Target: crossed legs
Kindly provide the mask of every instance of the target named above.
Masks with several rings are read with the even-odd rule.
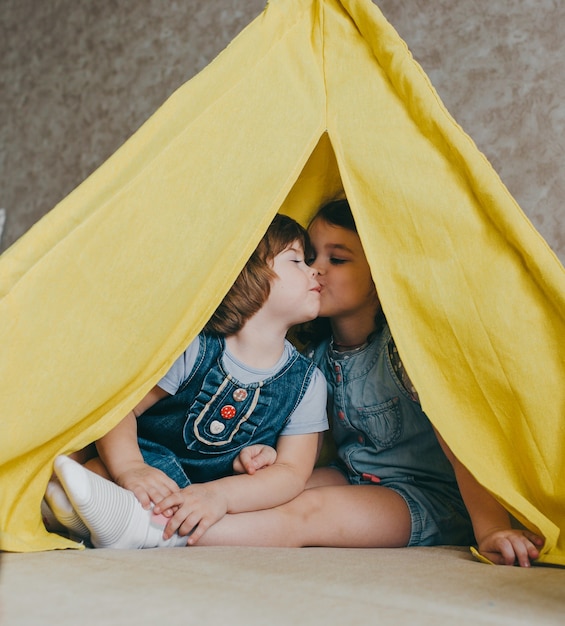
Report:
[[[411,531],[411,518],[407,504],[399,494],[385,487],[351,485],[335,470],[323,468],[314,473],[307,489],[293,500],[276,508],[253,512],[228,515],[211,527],[199,541],[197,545],[232,545],[297,547],[316,546],[343,547],[402,547],[408,544]]]
[[[290,502],[275,508],[252,512],[227,515],[209,529],[198,542],[199,546],[212,545],[303,547],[308,546],[353,547],[399,547],[407,545],[411,530],[410,514],[404,499],[394,491],[378,486],[350,486],[340,473],[327,467],[314,472],[307,489]],[[55,463],[55,471],[68,497],[71,508],[66,514],[75,513],[88,529],[94,547],[125,548],[170,547],[191,545],[190,537],[175,535],[169,540],[163,540],[162,535],[167,519],[143,508],[132,492],[126,490],[65,457],[58,457]]]

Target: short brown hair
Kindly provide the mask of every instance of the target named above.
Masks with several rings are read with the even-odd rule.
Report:
[[[292,218],[278,213],[271,223],[262,239],[232,286],[204,328],[206,332],[227,336],[232,335],[239,331],[244,325],[265,303],[270,293],[271,282],[277,275],[272,268],[273,258],[297,241],[302,245],[305,255],[309,250],[309,239],[306,230]]]

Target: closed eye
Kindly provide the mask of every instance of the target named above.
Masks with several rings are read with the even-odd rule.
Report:
[[[348,260],[334,257],[331,257],[330,260],[330,264],[335,265],[340,265],[348,262]]]

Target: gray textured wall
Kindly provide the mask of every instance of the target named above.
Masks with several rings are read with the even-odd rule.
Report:
[[[11,244],[109,156],[146,120],[179,85],[203,68],[265,6],[265,0],[46,0],[0,0],[0,206],[8,211],[1,249]],[[565,0],[377,0],[377,4],[406,41],[455,118],[488,157],[516,199],[561,260],[565,260],[565,213],[562,202],[565,180]]]

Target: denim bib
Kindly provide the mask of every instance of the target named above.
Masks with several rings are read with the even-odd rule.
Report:
[[[262,381],[248,384],[241,383],[225,371],[221,360],[226,345],[223,338],[202,333],[200,337],[199,350],[195,365],[188,379],[184,381],[175,395],[162,399],[138,418],[138,439],[144,459],[147,463],[162,470],[182,487],[194,482],[207,482],[233,473],[232,464],[242,448],[258,442],[275,447],[279,434],[304,396],[315,370],[315,365],[295,350],[282,368],[270,377]]]
[[[425,481],[437,481],[442,484],[456,484],[452,467],[440,447],[430,422],[418,402],[414,401],[394,371],[387,346],[391,340],[390,329],[386,326],[363,350],[349,353],[337,353],[332,350],[329,339],[318,346],[312,355],[328,381],[328,411],[331,419],[333,436],[337,446],[339,458],[352,483],[374,482],[378,479],[384,485],[388,480]]]

